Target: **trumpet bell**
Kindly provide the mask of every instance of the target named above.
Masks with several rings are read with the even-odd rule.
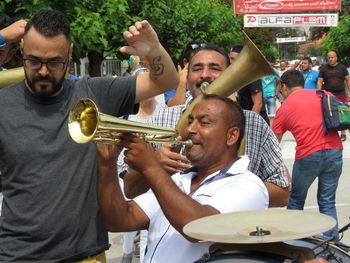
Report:
[[[77,101],[73,107],[69,114],[68,120],[68,124],[69,132],[73,140],[78,143],[86,143],[92,140],[97,129],[98,123],[98,115],[97,107],[93,101],[89,99],[82,99]]]
[[[158,143],[165,143],[185,145],[187,146],[191,145],[191,141],[177,141],[176,136],[175,129],[155,126],[150,125],[133,121],[126,120],[105,114],[99,112],[97,106],[91,99],[84,98],[77,101],[72,108],[68,117],[68,126],[69,132],[73,140],[78,143],[86,143],[92,141],[98,143],[118,143],[121,133],[131,133],[149,142]]]

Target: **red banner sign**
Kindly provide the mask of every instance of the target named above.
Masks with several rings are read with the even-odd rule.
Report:
[[[341,10],[341,0],[233,0],[235,7],[235,14],[248,14],[271,13],[275,13],[298,12],[310,11]]]

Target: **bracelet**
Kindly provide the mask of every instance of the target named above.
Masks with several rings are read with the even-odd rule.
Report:
[[[0,48],[5,46],[6,44],[5,40],[2,34],[0,34]]]

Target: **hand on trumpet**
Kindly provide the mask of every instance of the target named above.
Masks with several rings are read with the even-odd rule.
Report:
[[[165,144],[157,151],[157,155],[160,162],[162,166],[167,172],[170,176],[178,172],[180,172],[187,169],[191,167],[191,166],[188,159],[184,155],[174,152],[171,151],[171,146],[167,144]]]
[[[96,148],[98,153],[98,159],[99,163],[107,166],[112,163],[116,163],[117,158],[122,150],[124,148],[117,144],[96,144]]]
[[[192,166],[190,166],[186,157],[180,154],[172,152],[170,145],[164,144],[161,149],[155,152],[153,150],[147,143],[140,139],[133,136],[131,137],[127,136],[127,142],[125,139],[126,133],[121,138],[123,146],[135,149],[130,149],[123,153],[128,154],[127,159],[124,159],[131,169],[124,173],[124,189],[125,195],[129,198],[133,198],[145,192],[150,188],[148,183],[144,176],[140,175],[144,173],[142,165],[149,168],[155,168],[163,171],[169,176]],[[158,176],[157,170],[153,173]],[[132,141],[129,140],[133,137]]]
[[[141,139],[140,138],[130,134],[125,133],[120,137],[120,141],[119,145],[126,148],[124,155],[125,155],[124,162],[132,169],[142,174],[148,173],[146,172],[151,169],[156,171],[162,169],[162,168],[153,149],[150,144]]]

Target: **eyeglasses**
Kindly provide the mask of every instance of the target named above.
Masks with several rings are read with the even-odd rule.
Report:
[[[200,44],[193,43],[195,44],[191,44],[190,47],[194,50],[200,48],[208,47],[207,46],[207,44],[203,43],[198,43]]]
[[[49,71],[62,71],[68,61],[68,57],[66,61],[43,61],[39,59],[29,58],[24,58],[23,61],[24,61],[24,65],[25,67],[30,69],[37,70],[41,69],[42,65],[45,64]]]

